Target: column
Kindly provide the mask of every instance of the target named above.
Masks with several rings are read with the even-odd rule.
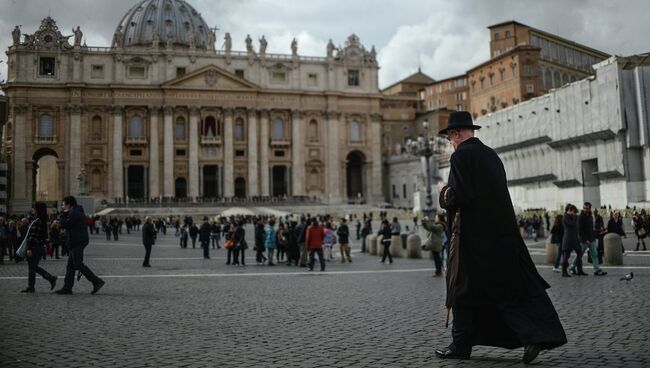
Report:
[[[259,166],[260,174],[260,196],[269,196],[269,164],[268,160],[269,156],[269,115],[268,110],[262,110],[260,114],[260,140],[259,144],[260,150],[260,168]]]
[[[248,137],[248,185],[247,192],[249,197],[258,196],[259,194],[258,190],[259,186],[258,179],[259,179],[258,164],[258,142],[257,111],[251,108],[248,112],[248,127],[247,131]]]
[[[233,144],[233,113],[232,109],[225,109],[224,114],[224,190],[224,197],[234,197],[234,189]]]
[[[27,140],[26,133],[31,131],[31,125],[26,127],[27,121],[26,116],[29,109],[28,105],[14,105],[15,118],[13,132],[13,141],[14,147],[12,171],[12,179],[13,183],[12,192],[12,207],[16,213],[18,205],[24,205],[27,200],[27,179],[31,180],[31,172],[26,171],[26,142]]]
[[[341,202],[340,181],[340,168],[339,145],[340,141],[339,128],[339,121],[340,113],[331,111],[326,113],[327,119],[327,153],[326,168],[327,182],[328,202],[335,204]]]
[[[164,122],[163,132],[164,136],[163,155],[163,197],[171,198],[174,197],[174,146],[173,123],[173,107],[167,105],[164,110]]]
[[[300,196],[304,195],[305,170],[303,150],[305,140],[303,136],[303,125],[300,112],[295,109],[292,113],[292,150],[291,154],[292,160],[292,190],[290,193],[294,196]]]
[[[199,114],[199,110],[196,106],[190,109],[189,132],[189,150],[188,181],[189,195],[195,202],[195,198],[199,196],[199,149],[198,134]]]
[[[66,147],[68,151],[69,163],[69,181],[70,185],[69,190],[69,195],[77,195],[83,193],[79,193],[79,182],[78,177],[81,171],[81,107],[78,105],[73,105],[68,108],[70,115],[70,122],[69,135]]]
[[[371,115],[370,124],[370,135],[369,137],[371,153],[371,180],[366,186],[366,193],[369,193],[369,200],[378,203],[383,200],[382,189],[382,169],[381,146],[381,113],[376,113]]]
[[[149,145],[149,198],[158,198],[160,195],[160,187],[159,183],[160,173],[160,166],[159,149],[160,145],[159,138],[158,122],[160,107],[156,106],[152,106],[150,109],[150,129],[149,136],[150,140]]]
[[[115,106],[112,111],[113,119],[112,150],[112,185],[113,189],[111,198],[124,198],[123,181],[123,112],[121,106]]]

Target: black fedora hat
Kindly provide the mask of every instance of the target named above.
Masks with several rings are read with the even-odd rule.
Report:
[[[477,130],[481,128],[481,126],[475,125],[473,123],[472,117],[470,113],[466,111],[456,111],[451,113],[448,120],[448,124],[446,128],[439,131],[439,134],[446,134],[448,130],[465,129],[470,129]]]

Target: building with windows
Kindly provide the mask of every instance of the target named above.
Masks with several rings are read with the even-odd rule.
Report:
[[[468,111],[469,107],[469,86],[467,77],[465,74],[437,81],[420,90],[421,110],[426,111],[445,109],[455,111]]]
[[[377,77],[378,66],[374,49],[367,50],[356,35],[351,35],[340,50],[330,43],[323,57],[301,56],[294,40],[291,54],[269,54],[264,43],[257,49],[248,35],[245,52],[232,50],[231,34],[225,33],[225,50],[215,50],[216,34],[193,7],[183,0],[141,0],[124,14],[108,47],[86,47],[79,27],[71,37],[62,34],[53,18],[47,17],[33,34],[22,35],[18,27],[13,31],[13,44],[8,49],[8,77],[2,88],[11,100],[8,121],[4,128],[3,151],[9,166],[9,203],[14,211],[25,211],[34,199],[59,200],[64,194],[78,194],[81,187],[97,199],[120,202],[128,199],[205,198],[312,196],[334,204],[358,196],[371,201],[381,201],[381,100]]]

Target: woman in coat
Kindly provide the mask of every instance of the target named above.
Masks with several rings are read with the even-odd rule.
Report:
[[[28,287],[20,292],[27,293],[35,293],[35,274],[37,273],[49,282],[52,290],[55,288],[57,277],[50,274],[39,266],[40,261],[46,252],[46,243],[48,239],[48,220],[46,203],[41,202],[36,202],[32,209],[32,217],[30,222],[31,226],[25,232],[27,244],[26,256],[28,264]]]
[[[289,223],[288,221],[283,225],[285,226],[283,234],[284,234],[287,240],[287,266],[290,266],[293,262],[297,267],[300,257],[300,251],[296,234],[294,230],[297,224],[294,222]]]
[[[638,251],[641,244],[643,245],[643,250],[646,250],[645,239],[647,235],[646,222],[646,217],[644,212],[637,214],[633,217],[633,224],[635,232],[637,239],[636,247],[636,251]]]
[[[567,271],[569,263],[568,261],[572,251],[576,252],[578,258],[576,264],[578,268],[578,275],[586,275],[582,270],[582,253],[578,238],[577,219],[576,213],[578,208],[571,204],[567,204],[563,221],[564,232],[562,242],[563,257],[562,270],[562,277],[570,277]]]
[[[422,226],[427,232],[427,237],[423,249],[432,251],[432,256],[434,260],[436,270],[433,275],[433,277],[438,277],[442,275],[442,261],[441,252],[443,248],[443,237],[445,236],[446,224],[444,221],[444,215],[437,214],[434,223],[431,223],[427,216],[423,217],[422,222]]]
[[[155,243],[156,235],[156,231],[153,225],[152,220],[148,215],[145,219],[145,223],[142,228],[143,245],[144,245],[146,251],[145,256],[142,267],[151,267],[149,262],[151,253],[152,247]]]
[[[554,272],[560,272],[560,264],[562,256],[563,251],[562,244],[564,231],[563,222],[563,216],[558,214],[555,218],[553,226],[551,229],[551,244],[555,245],[557,249],[556,257],[553,269]]]
[[[392,235],[390,227],[388,220],[384,219],[381,224],[380,231],[379,229],[378,235],[383,236],[382,242],[383,250],[383,255],[381,263],[385,263],[387,256],[391,265],[393,262],[392,256],[390,252],[391,239]]]
[[[274,266],[273,259],[274,252],[276,248],[276,232],[274,227],[275,225],[275,220],[271,219],[269,222],[267,228],[266,226],[264,245],[268,252],[268,266]]]

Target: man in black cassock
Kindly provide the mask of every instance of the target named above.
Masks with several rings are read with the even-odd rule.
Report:
[[[455,150],[450,159],[451,166],[448,183],[440,188],[440,206],[447,210],[452,228],[448,262],[446,307],[453,313],[452,340],[450,347],[434,351],[442,359],[469,359],[473,345],[483,345],[501,347],[509,349],[524,347],[523,361],[527,364],[533,361],[541,350],[548,350],[566,344],[566,336],[554,307],[545,290],[550,287],[538,273],[519,232],[507,185],[507,180],[503,165],[496,153],[474,136],[474,130],[481,128],[473,124],[471,115],[463,110],[450,114],[448,127],[439,132],[447,135]]]

